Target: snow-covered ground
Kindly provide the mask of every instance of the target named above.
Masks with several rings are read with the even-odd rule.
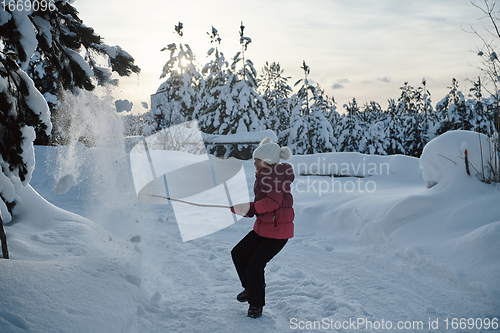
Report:
[[[296,156],[292,159],[297,175],[294,185],[296,235],[266,267],[266,305],[263,316],[257,320],[246,317],[247,305],[235,301],[241,289],[230,255],[231,248],[252,228],[253,219],[243,219],[213,234],[183,243],[172,209],[167,205],[146,205],[137,199],[125,149],[89,149],[78,145],[67,147],[36,147],[36,167],[31,183],[21,194],[24,203],[16,212],[14,223],[6,226],[11,260],[0,260],[0,332],[228,332],[355,331],[453,331],[454,318],[474,318],[474,327],[498,324],[500,317],[500,187],[483,183],[466,175],[462,168],[449,166],[446,177],[441,177],[438,184],[427,190],[418,159],[402,156],[378,157],[352,153]],[[243,162],[250,194],[254,175],[253,163]],[[331,173],[361,176],[366,178],[319,176]]]

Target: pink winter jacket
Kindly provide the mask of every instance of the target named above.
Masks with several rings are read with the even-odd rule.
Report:
[[[294,226],[293,222],[294,218],[293,199],[291,192],[291,184],[295,178],[292,166],[286,163],[272,165],[270,168],[261,168],[256,173],[256,178],[254,186],[255,201],[250,204],[250,209],[247,215],[249,217],[256,216],[256,220],[253,229],[257,234],[263,237],[277,239],[288,239],[293,237],[294,233]]]

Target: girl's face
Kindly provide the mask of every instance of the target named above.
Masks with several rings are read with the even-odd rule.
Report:
[[[255,158],[254,161],[254,165],[257,170],[260,170],[258,169],[269,167],[269,164],[262,160]]]

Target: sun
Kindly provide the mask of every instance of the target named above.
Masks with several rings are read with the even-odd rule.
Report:
[[[183,73],[184,72],[191,66],[192,62],[191,60],[185,57],[182,57],[178,62],[176,66],[177,67],[176,69],[179,73]]]

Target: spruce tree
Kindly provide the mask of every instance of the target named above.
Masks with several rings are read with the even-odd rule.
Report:
[[[63,90],[75,91],[79,89],[92,90],[96,85],[117,84],[117,80],[111,78],[111,73],[115,72],[121,76],[128,76],[141,70],[135,65],[132,56],[118,46],[112,46],[105,44],[100,36],[96,34],[92,28],[84,25],[76,8],[71,5],[72,1],[51,1],[47,7],[40,6],[39,10],[31,12],[14,10],[16,19],[12,19],[11,6],[6,6],[5,11],[9,19],[0,26],[0,33],[4,46],[4,50],[12,50],[16,55],[21,68],[27,72],[34,82],[36,87],[47,100],[53,121],[57,119],[59,110],[57,99]],[[48,143],[49,137],[41,131],[37,130],[38,143]],[[61,133],[61,128],[54,122],[52,138],[57,138]],[[107,65],[101,65],[99,59],[107,61]],[[24,30],[16,30],[22,26]]]
[[[50,134],[51,127],[49,110],[43,97],[34,86],[33,82],[24,71],[20,69],[12,53],[6,54],[0,52],[0,163],[1,167],[0,180],[0,209],[3,220],[7,223],[11,221],[11,213],[19,198],[16,193],[22,186],[27,186],[31,178],[35,163],[33,144],[35,137],[35,128],[39,128]]]
[[[35,137],[35,129],[39,129],[49,135],[51,129],[50,114],[47,104],[42,95],[26,72],[32,59],[39,74],[51,72],[51,77],[61,89],[72,90],[83,89],[92,90],[95,86],[93,80],[99,82],[99,78],[106,77],[103,69],[97,66],[94,60],[97,56],[103,56],[107,58],[112,71],[116,71],[120,75],[128,75],[139,70],[132,57],[118,46],[112,47],[103,43],[101,37],[94,33],[93,29],[84,25],[75,8],[67,1],[54,1],[45,10],[29,11],[22,11],[6,6],[0,17],[0,113],[0,163],[2,167],[0,186],[1,199],[0,208],[5,222],[11,221],[11,212],[17,201],[16,193],[20,187],[28,185],[35,163],[33,144]],[[47,85],[48,90],[52,89],[53,85]],[[41,61],[45,64],[40,67]]]

